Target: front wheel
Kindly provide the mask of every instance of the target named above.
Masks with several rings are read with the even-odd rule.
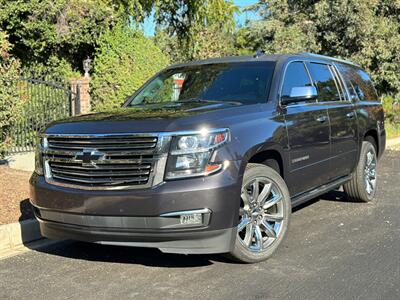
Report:
[[[235,245],[233,250],[229,255],[234,259],[241,262],[249,263],[253,263],[268,259],[274,253],[285,237],[289,222],[291,211],[291,202],[289,193],[286,184],[279,174],[271,168],[264,165],[256,164],[248,164],[245,171],[243,181],[241,192],[241,202],[239,214],[239,221]]]

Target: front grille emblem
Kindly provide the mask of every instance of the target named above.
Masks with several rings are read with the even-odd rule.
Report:
[[[76,153],[75,158],[77,160],[82,161],[82,166],[92,166],[96,167],[96,162],[101,161],[105,159],[105,153],[99,151],[95,149],[83,149],[83,151],[81,152]]]

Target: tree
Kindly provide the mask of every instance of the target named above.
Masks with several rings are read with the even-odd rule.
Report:
[[[156,34],[154,40],[157,45],[158,46],[169,56],[171,61],[175,63],[194,60],[235,55],[237,52],[234,43],[234,35],[231,33],[221,29],[215,25],[212,25],[198,30],[196,35],[193,39],[191,43],[187,44],[187,47],[182,47],[181,44],[176,36],[170,36],[163,30],[159,30]]]
[[[252,7],[260,16],[262,20],[253,22],[248,26],[246,34],[241,36],[246,38],[246,42],[253,49],[260,47],[269,52],[292,52],[305,51],[340,57],[352,60],[358,63],[369,71],[380,93],[400,94],[400,21],[398,17],[400,10],[400,1],[380,0],[316,0],[310,1],[288,0],[274,0],[268,1],[262,0]]]
[[[0,28],[8,33],[10,42],[13,46],[11,53],[16,57],[20,59],[24,66],[45,67],[53,72],[70,74],[75,70],[82,70],[82,60],[88,56],[94,57],[99,36],[110,29],[118,23],[131,21],[131,27],[137,27],[146,17],[153,13],[159,28],[165,30],[170,37],[176,36],[179,48],[193,52],[193,42],[202,31],[209,26],[215,25],[228,31],[234,28],[234,13],[238,10],[231,0],[98,0],[0,0]]]
[[[151,39],[145,37],[142,32],[128,27],[122,23],[107,31],[100,36],[94,60],[93,80],[91,82],[91,92],[94,108],[96,111],[120,107],[126,97],[131,95],[149,78],[168,64],[168,59],[154,43]]]
[[[18,101],[18,91],[15,85],[15,80],[19,74],[19,62],[12,57],[9,53],[11,46],[8,40],[8,36],[2,31],[0,31],[0,107],[0,158],[11,144],[11,141],[7,140],[10,127],[17,116],[17,111],[20,104]]]
[[[26,67],[39,64],[52,67],[68,64],[72,67],[65,66],[69,69],[80,69],[83,59],[92,54],[96,45],[96,41],[100,34],[114,24],[114,20],[119,16],[113,9],[108,0],[51,0],[47,1],[37,0],[26,1],[22,0],[0,0],[0,27],[9,34],[9,41],[13,46],[11,53],[20,60]]]

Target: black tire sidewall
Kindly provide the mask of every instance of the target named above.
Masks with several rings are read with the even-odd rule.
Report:
[[[368,194],[365,187],[364,178],[364,170],[366,166],[367,156],[368,151],[372,151],[374,155],[376,163],[377,161],[376,147],[369,141],[367,140],[362,142],[362,146],[360,158],[357,168],[356,176],[357,176],[358,187],[361,198],[360,200],[367,202],[368,202],[372,201],[375,197],[377,190],[377,184],[376,184],[372,194]],[[376,182],[378,179],[378,175],[376,172]]]

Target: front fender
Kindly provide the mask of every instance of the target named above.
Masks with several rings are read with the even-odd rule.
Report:
[[[221,161],[225,160],[240,161],[240,169],[239,167],[240,176],[242,176],[247,165],[251,158],[260,153],[271,150],[279,154],[282,160],[283,169],[284,175],[287,171],[286,168],[288,139],[284,118],[278,115],[269,117],[264,111],[261,118],[253,118],[245,122],[238,123],[230,127],[231,133],[231,141],[224,147],[218,149],[216,154],[215,159]]]

